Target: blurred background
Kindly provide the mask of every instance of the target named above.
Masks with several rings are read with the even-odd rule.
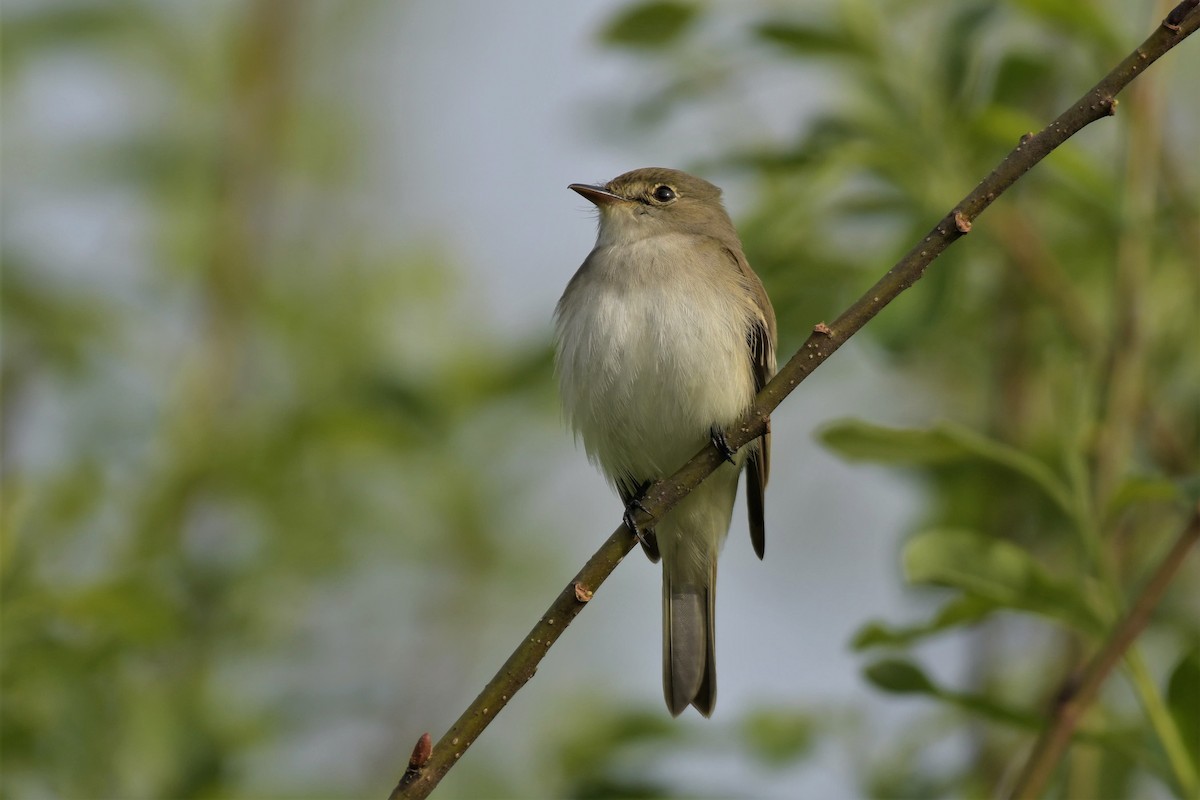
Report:
[[[582,563],[619,523],[621,507],[561,424],[551,370],[551,309],[594,240],[594,215],[566,186],[653,164],[685,168],[718,183],[779,314],[781,361],[874,281],[1028,132],[1040,129],[1136,46],[1167,12],[1164,3],[938,0],[783,2],[241,2],[8,0],[0,59],[3,303],[0,797],[385,797],[420,733],[445,731]],[[1122,94],[1118,114],[1076,136],[976,221],[974,232],[788,399],[776,414],[767,560],[753,558],[740,507],[723,558],[717,627],[721,693],[714,719],[670,718],[661,701],[659,571],[636,553],[624,563],[438,791],[445,797],[751,796],[757,797],[988,797],[1015,777],[1057,688],[1094,651],[1200,496],[1200,101],[1200,45],[1188,40]],[[1058,796],[1172,797],[1195,791],[1200,752],[1200,566],[1194,556],[1093,714],[1055,783]]]

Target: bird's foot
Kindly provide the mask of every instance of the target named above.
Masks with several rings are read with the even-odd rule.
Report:
[[[622,519],[624,524],[644,548],[649,548],[650,546],[645,534],[634,519],[635,511],[640,510],[653,520],[653,515],[648,511],[642,502],[641,497],[641,493],[629,502],[624,511]],[[649,484],[642,486],[642,493]]]
[[[729,446],[724,430],[719,425],[715,424],[710,427],[710,438],[713,445],[726,461],[731,463],[735,463],[734,455],[737,451]]]
[[[643,502],[646,493],[652,484],[652,480],[646,480],[638,484],[636,490],[624,495],[630,498],[627,503],[622,518],[625,525],[643,547],[649,552],[656,549],[652,540],[653,534],[650,530],[643,531],[634,518],[635,512],[639,510],[652,520],[654,516],[646,507]]]

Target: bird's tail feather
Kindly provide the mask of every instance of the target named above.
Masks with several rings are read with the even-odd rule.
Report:
[[[706,717],[711,715],[716,699],[715,644],[714,634],[716,557],[711,560],[709,575],[684,581],[664,567],[663,586],[663,675],[665,699],[671,713],[677,716],[690,704]]]

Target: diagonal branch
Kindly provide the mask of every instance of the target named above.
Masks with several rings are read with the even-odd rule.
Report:
[[[998,166],[868,291],[830,325],[818,324],[805,343],[762,391],[741,423],[726,432],[728,445],[736,450],[766,432],[770,414],[790,392],[891,301],[921,278],[931,262],[971,229],[972,221],[1002,193],[1062,143],[1094,121],[1115,113],[1117,94],[1151,64],[1200,27],[1200,0],[1184,0],[1171,12],[1157,30],[1074,105],[1037,134],[1026,135]],[[532,677],[542,658],[603,582],[635,544],[635,538],[622,526],[616,530],[563,590],[485,688],[426,756],[415,751],[413,761],[390,796],[390,800],[426,797],[513,696]],[[724,457],[709,445],[672,476],[657,483],[647,491],[634,522],[646,525],[667,512],[721,464]]]
[[[1189,521],[1138,596],[1131,610],[1110,635],[1103,648],[1094,656],[1080,675],[1069,681],[1057,700],[1051,718],[1034,745],[1031,755],[1016,783],[1010,797],[1035,799],[1039,797],[1070,742],[1083,714],[1095,699],[1103,683],[1130,646],[1148,624],[1149,618],[1190,550],[1200,539],[1200,504],[1193,512]]]

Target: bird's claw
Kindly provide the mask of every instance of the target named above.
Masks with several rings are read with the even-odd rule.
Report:
[[[727,441],[725,433],[721,427],[717,425],[713,425],[710,430],[710,438],[713,445],[725,460],[731,463],[735,463],[734,456],[737,451],[730,447]]]
[[[640,510],[648,516],[653,517],[653,515],[647,510],[639,497],[635,497],[630,501],[623,514],[623,523],[643,547],[650,547],[643,532],[634,519],[634,514],[635,510]]]

